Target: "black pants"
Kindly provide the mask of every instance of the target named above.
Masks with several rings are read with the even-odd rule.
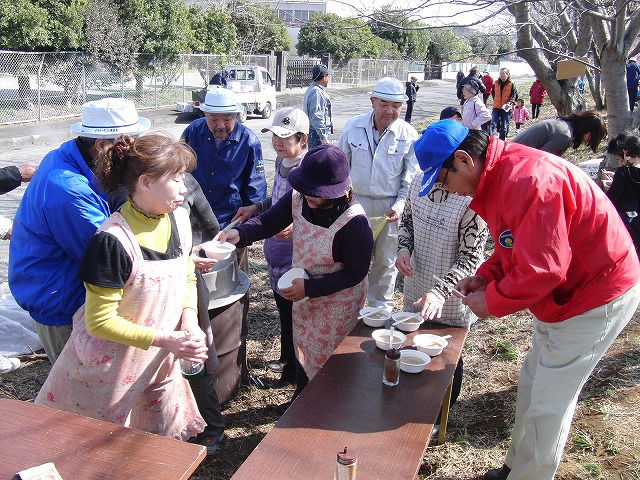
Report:
[[[540,110],[541,104],[533,103],[531,104],[532,110],[532,118],[534,119],[539,117]]]
[[[405,102],[407,103],[407,107],[405,117],[405,122],[410,123],[411,121],[412,116],[413,108],[415,102],[409,100],[409,101]]]
[[[281,375],[281,380],[292,382],[296,381],[296,359],[293,341],[292,320],[292,309],[293,303],[274,291],[274,297],[279,312],[281,331],[281,339],[280,360],[284,365]]]
[[[195,398],[200,413],[206,423],[205,430],[197,436],[198,439],[203,438],[209,435],[216,437],[220,436],[224,432],[225,424],[220,409],[220,405],[214,385],[213,374],[208,374],[198,379],[188,381]]]
[[[490,95],[491,94],[483,94],[483,101],[486,107],[487,104],[487,101]]]
[[[635,104],[638,98],[638,92],[637,87],[635,88],[628,88],[629,106],[631,112],[635,111],[634,110]]]

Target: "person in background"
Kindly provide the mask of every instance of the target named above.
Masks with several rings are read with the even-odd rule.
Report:
[[[192,237],[187,210],[180,208],[186,192],[183,175],[195,166],[195,154],[186,144],[158,134],[151,134],[137,138],[127,135],[120,136],[102,151],[97,159],[96,174],[104,191],[111,193],[124,186],[129,194],[127,202],[103,223],[89,243],[78,272],[86,288],[86,303],[75,313],[72,333],[34,403],[181,440],[196,437],[205,426],[192,393],[180,370],[179,359],[200,363],[207,359],[205,335],[198,325],[196,281],[191,253]]]
[[[487,100],[491,95],[493,90],[494,84],[494,78],[490,75],[488,71],[484,71],[481,80],[485,87],[485,91],[483,94],[483,103],[487,106]]]
[[[458,99],[462,101],[462,94],[461,90],[457,89],[460,84],[460,82],[465,76],[462,70],[459,70],[456,75],[456,94]]]
[[[185,129],[182,136],[195,152],[197,159],[197,166],[192,173],[200,185],[221,227],[225,227],[234,219],[239,208],[245,206],[256,205],[262,212],[266,196],[267,188],[261,144],[255,133],[237,121],[237,113],[242,112],[244,108],[236,99],[235,93],[228,89],[216,88],[207,92],[204,104],[199,105],[205,117],[194,121]],[[248,258],[245,250],[241,249],[236,251],[239,267],[248,274]]]
[[[485,86],[480,77],[479,69],[475,66],[470,69],[469,75],[461,79],[458,85],[458,97],[460,100],[460,104],[463,105],[465,101],[465,99],[462,93],[462,89],[464,85],[473,84],[477,86],[478,91],[484,94],[486,90]]]
[[[403,294],[404,299],[403,312],[420,312],[424,319],[467,329],[477,321],[477,316],[456,297],[452,296],[452,287],[465,277],[473,274],[484,259],[484,249],[488,234],[486,223],[474,212],[467,207],[471,198],[448,193],[440,183],[434,183],[427,195],[419,196],[424,174],[419,172],[412,182],[400,225],[398,254],[396,265],[400,273],[405,276]],[[451,405],[455,403],[461,389],[463,373],[463,361],[461,356],[457,366],[452,384]],[[421,159],[421,150],[428,147],[422,137],[415,142],[416,156]],[[439,432],[439,419],[431,435],[436,437]],[[434,280],[434,275],[442,279],[445,283]]]
[[[367,289],[367,273],[373,249],[373,235],[364,211],[352,194],[348,159],[337,146],[323,145],[309,151],[299,167],[289,173],[288,180],[293,190],[288,192],[267,211],[243,224],[220,235],[220,240],[243,246],[274,235],[293,224],[293,266],[304,269],[310,278],[295,278],[291,287],[280,290],[280,294],[293,303],[293,339],[298,360],[302,368],[297,369],[295,399],[311,379],[315,376],[334,350],[356,324],[359,312],[365,301]],[[282,414],[291,402],[279,406],[278,412]]]
[[[478,96],[479,89],[477,82],[471,82],[463,86],[463,96],[465,100],[462,113],[462,123],[469,128],[474,129],[479,129],[488,130],[491,119],[491,113]]]
[[[411,119],[414,105],[416,101],[417,96],[417,92],[420,87],[417,83],[417,77],[411,75],[410,81],[406,83],[406,89],[405,94],[408,98],[407,102],[407,107],[405,115],[405,122],[411,123]]]
[[[394,294],[397,272],[395,265],[398,237],[398,226],[411,181],[419,169],[412,145],[418,137],[416,130],[409,124],[399,118],[403,104],[407,99],[403,85],[399,80],[386,77],[377,82],[371,95],[372,111],[352,118],[346,124],[339,141],[339,146],[350,161],[354,198],[361,204],[369,218],[386,217],[387,221],[375,240],[373,259],[369,276],[370,282],[367,298],[369,305],[376,308],[383,307],[390,313],[394,307]]]
[[[516,135],[518,134],[525,123],[529,118],[529,112],[526,108],[524,104],[524,100],[518,99],[513,109],[513,117],[516,129],[515,130]]]
[[[29,182],[38,167],[36,165],[26,164],[22,164],[17,166],[9,166],[0,168],[0,195],[7,193],[17,188],[24,182]],[[0,239],[5,240],[10,240],[12,229],[12,222],[10,219],[0,215]]]
[[[540,79],[536,78],[531,87],[529,93],[532,109],[531,113],[533,120],[539,117],[541,107],[544,103],[547,92],[545,88]]]
[[[440,116],[440,120],[448,119],[460,122],[462,122],[462,115],[459,110],[455,107],[449,106],[450,107],[446,107],[441,111]]]
[[[560,156],[571,146],[576,149],[583,144],[589,146],[595,154],[600,143],[607,136],[607,128],[605,123],[595,111],[581,111],[570,115],[539,121],[518,134],[512,141],[524,145],[551,153]]]
[[[223,70],[213,75],[209,83],[209,85],[216,85],[221,86],[226,88],[227,86],[228,71],[227,70]]]
[[[493,100],[492,119],[489,133],[493,136],[497,131],[501,140],[505,140],[508,134],[510,121],[511,109],[518,95],[516,86],[510,77],[509,69],[505,68],[501,68],[498,80],[494,84],[493,93],[492,91]]]
[[[623,146],[623,151],[624,155],[619,162],[619,167],[614,174],[607,195],[617,210],[632,238],[636,251],[640,251],[640,141],[640,137],[634,134],[626,135]]]
[[[640,65],[636,62],[635,58],[630,58],[626,65],[626,81],[628,94],[629,104],[629,108],[631,112],[633,112],[638,98],[638,87],[640,83]]]
[[[313,67],[312,74],[312,81],[305,92],[303,100],[303,111],[308,117],[310,122],[309,141],[308,149],[312,149],[321,144],[330,144],[330,139],[329,135],[333,133],[333,122],[330,98],[326,90],[328,86],[333,71],[324,65],[318,64]]]
[[[295,384],[297,363],[293,341],[293,302],[281,295],[277,285],[281,276],[292,268],[293,251],[292,224],[270,237],[264,240],[264,253],[269,269],[269,277],[280,319],[281,338],[279,359],[268,363],[267,368],[280,374],[280,378],[275,381],[254,377],[254,384],[259,388],[284,388]],[[307,151],[309,120],[307,116],[302,110],[292,107],[279,110],[274,116],[271,127],[262,129],[262,133],[272,132],[272,145],[277,154],[272,194],[267,200],[265,208],[269,208],[290,191],[291,187],[288,181],[288,175],[299,167]],[[257,214],[257,207],[252,206],[241,208],[237,215],[244,216],[244,209],[253,209],[250,214]]]
[[[110,213],[106,195],[98,186],[95,176],[95,158],[103,149],[112,144],[114,138],[121,134],[137,135],[149,129],[151,123],[147,118],[139,117],[133,102],[122,98],[106,98],[85,103],[82,108],[82,121],[71,125],[71,131],[79,135],[76,139],[65,142],[59,148],[48,153],[40,164],[25,192],[15,215],[9,253],[8,277],[10,289],[17,302],[35,321],[35,328],[51,364],[55,362],[71,333],[73,315],[84,302],[85,290],[77,275],[78,269],[89,241]]]
[[[427,148],[419,151],[424,175],[422,195],[428,194],[431,181],[441,182],[448,192],[473,197],[469,207],[484,219],[496,244],[492,256],[480,266],[476,274],[460,281],[456,287],[467,297],[462,300],[479,318],[506,316],[528,308],[533,316],[532,344],[523,363],[518,384],[514,427],[511,434],[511,442],[504,465],[485,474],[483,480],[552,480],[560,462],[580,392],[599,361],[636,312],[640,298],[640,264],[631,240],[617,212],[602,190],[577,167],[561,158],[524,146],[490,137],[485,132],[470,130],[455,122],[441,121],[430,125],[423,134]]]

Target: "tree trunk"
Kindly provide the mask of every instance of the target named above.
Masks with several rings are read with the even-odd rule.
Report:
[[[632,122],[632,116],[629,109],[628,100],[628,95],[626,85],[626,73],[625,66],[626,60],[623,53],[619,52],[615,47],[605,46],[600,57],[602,83],[607,86],[605,93],[605,98],[607,106],[608,134],[610,138],[628,129]]]

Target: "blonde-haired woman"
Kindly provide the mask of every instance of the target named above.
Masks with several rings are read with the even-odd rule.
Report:
[[[178,208],[185,199],[184,175],[195,166],[195,155],[187,145],[162,135],[152,134],[136,138],[126,135],[116,138],[113,144],[102,151],[97,161],[97,178],[109,194],[123,186],[129,194],[127,202],[104,222],[90,242],[78,272],[86,287],[86,304],[75,314],[72,334],[36,399],[36,403],[186,441],[203,430],[204,424],[190,389],[180,372],[178,358],[202,363],[206,358],[205,336],[198,325],[196,285],[191,250],[191,230],[187,212]]]

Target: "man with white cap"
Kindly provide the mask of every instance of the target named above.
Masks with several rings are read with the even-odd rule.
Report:
[[[323,64],[318,64],[313,67],[312,74],[312,82],[307,89],[304,96],[302,109],[309,118],[310,122],[309,141],[309,149],[312,149],[321,144],[330,144],[329,135],[333,133],[333,125],[331,103],[329,96],[326,90],[328,86],[333,71]]]
[[[636,311],[640,297],[640,266],[631,240],[617,212],[600,188],[575,166],[556,156],[532,148],[491,137],[483,131],[468,129],[459,123],[443,120],[429,126],[416,146],[416,154],[424,173],[420,196],[426,195],[437,181],[450,192],[473,197],[469,207],[485,219],[496,245],[492,256],[478,268],[477,273],[460,281],[456,287],[466,296],[462,300],[479,318],[506,316],[528,308],[533,316],[532,342],[520,372],[511,442],[504,465],[483,475],[483,480],[552,480],[559,464],[581,389],[599,361]]]
[[[207,92],[204,104],[199,105],[205,116],[192,122],[183,132],[182,137],[195,151],[197,159],[196,169],[191,173],[196,178],[213,210],[221,228],[225,228],[232,220],[241,207],[256,205],[259,213],[264,210],[267,188],[261,144],[254,132],[237,121],[237,114],[243,111],[243,105],[237,102],[235,94],[232,90],[221,88],[213,88]],[[248,260],[245,249],[236,250],[239,267],[248,274]],[[242,216],[243,221],[250,217],[250,213]]]
[[[403,104],[408,99],[403,85],[399,80],[386,77],[377,82],[371,95],[372,111],[352,118],[346,124],[338,144],[348,157],[350,163],[354,194],[369,218],[386,217],[386,224],[375,240],[373,260],[369,276],[368,304],[374,307],[383,307],[390,312],[394,306],[394,292],[397,270],[395,265],[398,243],[398,233],[399,221],[412,179],[419,170],[412,143],[418,138],[418,133],[411,125],[399,118]]]
[[[243,111],[243,105],[237,102],[235,94],[231,89],[215,88],[207,92],[204,103],[199,106],[205,116],[192,122],[181,135],[195,151],[197,158],[197,167],[192,173],[202,188],[222,228],[228,225],[240,207],[256,204],[260,206],[266,198],[267,187],[260,141],[252,131],[237,121],[237,114]]]
[[[15,216],[9,254],[9,286],[18,304],[29,313],[36,322],[36,330],[50,361],[54,363],[71,333],[72,317],[85,300],[85,288],[76,275],[87,245],[97,229],[110,214],[106,194],[99,190],[94,173],[94,158],[120,134],[137,135],[149,129],[151,121],[139,116],[132,101],[120,98],[105,98],[85,103],[82,108],[82,121],[71,125],[71,131],[79,135],[76,139],[65,142],[57,149],[50,152],[42,161],[25,192]]]

